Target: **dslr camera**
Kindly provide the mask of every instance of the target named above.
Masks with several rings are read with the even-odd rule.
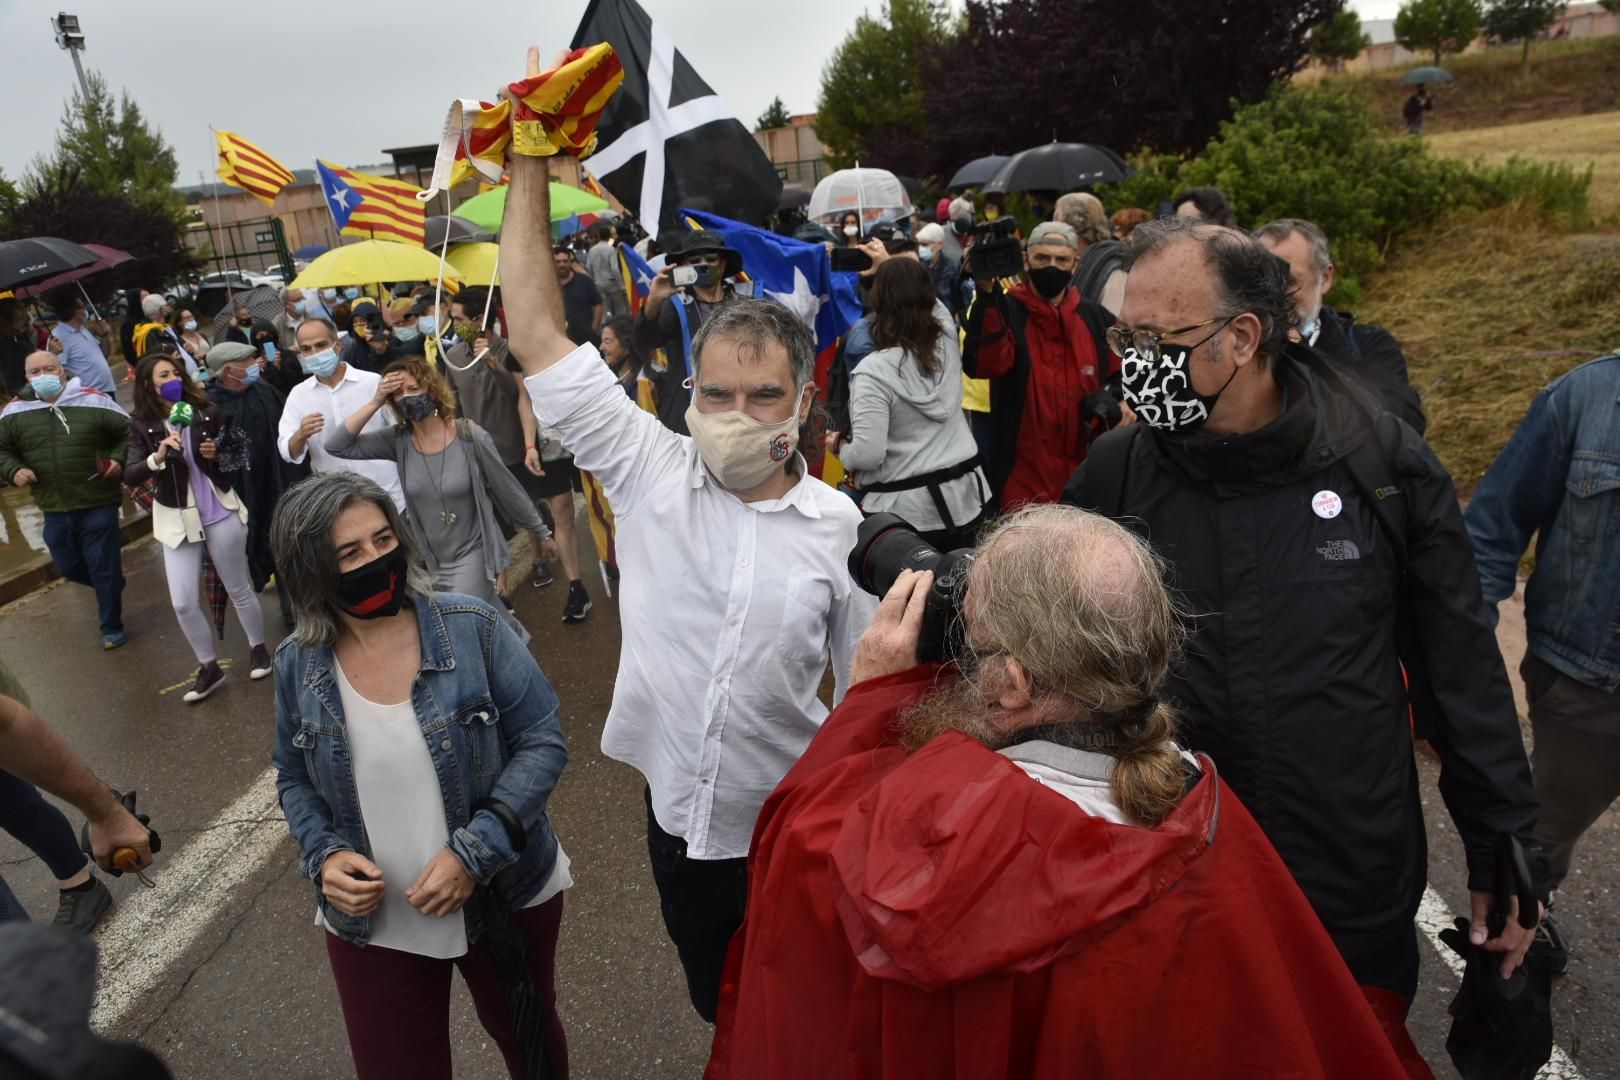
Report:
[[[968,255],[972,277],[980,281],[1013,277],[1024,272],[1023,250],[1017,236],[1017,224],[1015,219],[1009,216],[979,223],[973,226],[972,232],[974,243]]]
[[[866,518],[858,529],[857,540],[847,562],[853,579],[864,591],[882,598],[904,570],[933,571],[935,578],[926,598],[918,647],[918,661],[942,663],[953,661],[963,655],[965,642],[960,607],[976,552],[969,547],[942,553],[923,540],[907,522],[895,514],[879,513]]]

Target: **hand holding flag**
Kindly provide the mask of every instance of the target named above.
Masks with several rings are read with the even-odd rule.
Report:
[[[623,81],[623,69],[611,46],[598,44],[566,53],[555,67],[507,85],[498,104],[461,98],[452,103],[446,119],[432,177],[423,200],[476,174],[492,184],[501,182],[507,150],[527,156],[551,156],[561,152],[582,157],[596,148],[596,124],[603,108]]]

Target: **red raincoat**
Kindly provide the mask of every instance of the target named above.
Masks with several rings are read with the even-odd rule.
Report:
[[[1015,763],[961,734],[944,735],[910,757],[891,742],[891,719],[933,684],[935,669],[924,667],[855,687],[765,804],[753,837],[747,919],[731,946],[707,1080],[1054,1077],[1400,1077],[1406,1074],[1325,931],[1248,812],[1201,758],[1205,774],[1166,821],[1152,830],[1110,824],[1029,778]]]

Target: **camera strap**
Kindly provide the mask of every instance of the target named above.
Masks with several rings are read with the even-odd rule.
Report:
[[[865,493],[894,493],[926,488],[946,529],[957,528],[943,496],[942,485],[972,473],[980,467],[980,458],[976,455],[953,466],[904,479],[860,485],[860,490]]]

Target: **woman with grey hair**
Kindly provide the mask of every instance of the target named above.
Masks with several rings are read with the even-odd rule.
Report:
[[[450,969],[459,969],[484,1027],[500,1046],[512,1077],[525,1077],[544,1059],[544,1076],[567,1077],[566,1041],[555,1007],[555,950],[570,869],[547,816],[548,800],[568,759],[557,698],[533,657],[498,610],[480,598],[432,591],[432,581],[387,492],[365,476],[333,471],[297,484],[280,500],[272,527],[273,552],[296,626],[275,657],[277,723],[273,757],[281,806],[301,853],[300,872],[315,883],[316,904],[359,1078],[442,1077],[451,1075],[449,1024]]]

